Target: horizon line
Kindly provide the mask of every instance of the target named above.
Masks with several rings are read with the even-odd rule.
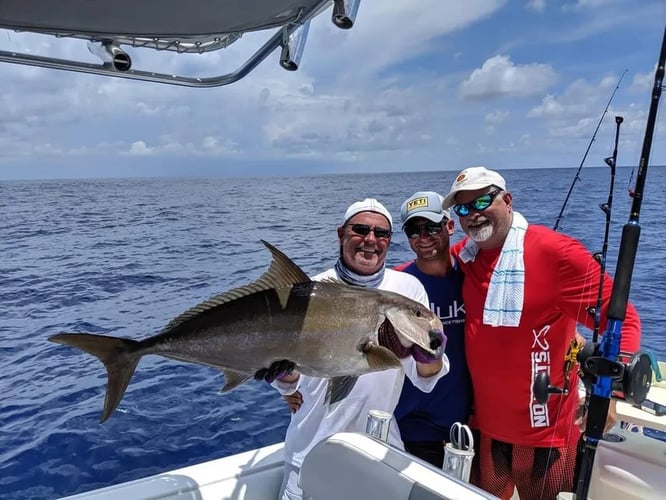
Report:
[[[96,176],[31,177],[20,178],[16,177],[0,177],[0,182],[53,181],[92,180],[159,179],[192,179],[221,178],[240,179],[272,177],[276,178],[297,177],[318,177],[344,175],[386,175],[415,174],[439,172],[456,172],[461,170],[451,169],[429,169],[431,170],[377,171],[353,172],[348,171],[309,173],[298,172],[288,173],[249,173],[245,175],[236,172],[226,175],[223,171],[218,174],[208,172],[200,174],[191,174],[187,175],[164,172],[154,175],[150,175]],[[564,166],[556,166],[554,167],[521,167],[496,169],[501,172],[512,171],[562,169],[576,169],[580,167]],[[585,169],[609,168],[604,165],[593,165],[581,167]],[[637,166],[627,165],[618,165],[617,168],[625,169],[630,168],[637,168]],[[648,167],[659,168],[666,167],[666,165],[651,165]]]

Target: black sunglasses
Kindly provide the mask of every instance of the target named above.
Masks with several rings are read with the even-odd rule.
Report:
[[[486,209],[491,205],[498,194],[502,192],[499,188],[489,193],[480,196],[468,203],[452,205],[453,211],[459,216],[468,216],[472,210],[480,212]]]
[[[430,222],[423,224],[409,224],[405,225],[403,229],[406,235],[410,239],[415,239],[422,235],[432,236],[441,233],[443,227],[443,223],[438,223]]]
[[[356,224],[346,225],[351,228],[352,232],[362,236],[366,236],[372,231],[376,238],[388,238],[392,235],[392,231],[386,228],[376,227],[372,228],[369,224]]]

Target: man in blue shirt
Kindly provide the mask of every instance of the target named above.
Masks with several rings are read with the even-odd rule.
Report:
[[[443,197],[436,192],[417,192],[406,200],[401,207],[402,228],[417,259],[396,268],[418,278],[424,286],[431,302],[430,307],[441,319],[447,339],[446,353],[450,361],[450,372],[440,379],[432,392],[426,393],[419,390],[406,378],[398,404],[394,412],[406,450],[416,456],[442,468],[444,456],[444,443],[449,440],[450,425],[456,422],[467,423],[472,402],[472,390],[464,352],[464,327],[465,313],[462,297],[462,287],[463,275],[449,251],[449,239],[455,226],[448,211],[442,209]]]

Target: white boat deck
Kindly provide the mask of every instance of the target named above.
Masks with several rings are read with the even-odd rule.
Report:
[[[401,500],[418,498],[422,500],[484,498],[492,498],[476,488],[468,486],[426,463],[363,434],[340,433],[330,437],[314,448],[303,467],[304,487],[309,488],[318,500],[336,499],[353,500]],[[68,500],[155,499],[206,499],[263,500],[276,498],[283,475],[283,442],[270,446],[69,497]],[[603,500],[663,500],[666,496],[666,443],[637,433],[617,428],[612,432],[621,438],[620,442],[602,441],[598,447],[589,498]],[[624,403],[618,403],[618,417],[622,421],[666,431],[666,416],[659,417]],[[666,405],[666,381],[654,383],[648,395],[651,400]],[[663,372],[666,366],[660,363]]]
[[[68,497],[67,500],[106,500],[165,499],[194,500],[217,499],[262,500],[275,498],[282,480],[284,463],[283,458],[283,442],[269,446],[148,477]]]

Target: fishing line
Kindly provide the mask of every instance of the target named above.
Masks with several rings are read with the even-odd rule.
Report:
[[[573,383],[574,388],[571,389],[572,383],[571,379],[578,380],[578,373],[575,367],[575,363],[571,363],[568,370],[563,370],[562,390],[558,393],[564,396],[568,395],[570,390],[578,391],[578,383]],[[586,278],[583,286],[583,290],[580,296],[587,296],[589,291],[595,287],[595,283],[593,279],[589,278],[590,272],[590,268],[595,265],[594,261],[590,261],[584,274]],[[557,424],[561,416],[565,400],[562,396],[559,400],[555,414],[554,423],[551,436],[552,441],[557,433]],[[569,428],[565,443],[568,445],[572,440],[572,435],[575,431],[576,426],[572,425]],[[559,458],[549,454],[546,469],[549,470],[551,465]],[[580,300],[578,305],[577,318],[583,309],[587,309]],[[567,478],[563,476],[560,480],[561,490],[562,492]],[[550,385],[550,380],[548,380],[548,387],[554,394],[557,387]],[[577,339],[578,333],[582,336],[576,327],[573,339]],[[545,476],[542,485],[542,492],[546,482]],[[576,440],[581,436],[577,433]],[[587,401],[585,401],[585,408],[587,408]],[[566,484],[567,489],[570,484]]]
[[[640,208],[643,196],[659,101],[661,95],[666,63],[666,32],[665,28],[655,76],[642,150],[636,178],[636,184],[629,220],[623,227],[614,280],[607,310],[605,330],[600,342],[596,342],[599,336],[607,251],[610,228],[620,123],[624,120],[617,116],[614,154],[604,160],[611,169],[611,176],[608,199],[601,207],[606,216],[603,248],[598,257],[599,275],[596,304],[587,311],[593,315],[594,332],[593,341],[585,343],[581,350],[573,341],[565,359],[564,374],[577,360],[580,364],[580,376],[586,387],[587,420],[576,457],[575,498],[586,499],[589,490],[596,451],[607,421],[610,403],[615,391],[629,404],[640,405],[645,399],[650,388],[652,377],[650,356],[644,352],[629,354],[620,352],[622,329],[627,310],[629,293],[640,232],[639,220]],[[562,387],[551,386],[549,373],[541,372],[535,377],[532,389],[534,398],[541,404],[546,404],[550,394],[568,395],[570,376],[565,379]],[[555,226],[556,230],[582,166],[581,162]]]
[[[592,312],[594,316],[594,325],[592,341],[595,344],[598,340],[601,318],[601,309],[603,294],[603,287],[606,270],[606,264],[611,221],[614,187],[615,180],[619,138],[620,127],[623,122],[623,117],[615,116],[616,129],[613,152],[611,156],[604,159],[604,161],[610,168],[610,183],[607,201],[599,206],[605,215],[604,236],[602,243],[602,251],[594,255],[600,265],[599,282],[598,287],[597,300]]]
[[[553,229],[556,231],[561,228],[560,223],[569,200],[576,184],[580,179],[580,173],[600,127],[612,101],[627,71],[626,68],[621,75],[598,122],[591,139],[589,142],[581,161],[579,165],[559,213],[556,219]]]
[[[597,341],[601,320],[601,307],[603,296],[603,285],[606,272],[606,262],[610,229],[617,158],[620,126],[623,122],[623,117],[615,116],[616,130],[612,155],[604,159],[605,163],[610,167],[610,182],[607,201],[599,206],[605,215],[605,228],[601,251],[593,255],[599,264],[599,277],[597,285],[592,279],[586,278],[582,293],[586,297],[588,291],[596,290],[596,299],[595,306],[585,307],[581,300],[578,307],[579,314],[585,308],[587,313],[593,317],[593,344]],[[561,388],[550,384],[550,379],[548,379],[548,390],[552,393],[557,393],[563,396],[567,396],[571,390],[578,391],[577,384],[571,381],[577,377],[576,362],[576,355],[578,351],[578,341],[575,333],[566,358]],[[565,400],[562,396],[559,400],[555,414],[552,436],[556,434],[557,423],[560,418]],[[570,444],[574,428],[573,424],[569,430],[566,442]],[[589,395],[588,393],[582,406],[587,410],[589,403]],[[551,460],[555,461],[556,457],[548,455],[547,466],[551,467]],[[563,487],[566,479],[562,477],[560,482]],[[546,485],[545,477],[542,484],[542,490]],[[591,262],[586,271],[594,264]],[[573,352],[572,357],[569,356],[569,352]],[[588,272],[584,275],[588,277]]]

